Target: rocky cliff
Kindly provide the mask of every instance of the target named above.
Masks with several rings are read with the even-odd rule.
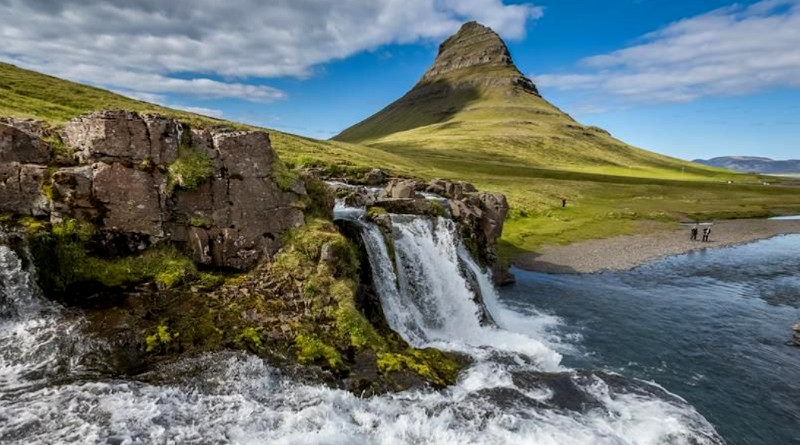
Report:
[[[461,364],[455,355],[431,349],[414,349],[388,327],[377,303],[361,301],[359,290],[365,283],[366,262],[353,241],[340,234],[332,221],[333,195],[312,172],[291,171],[277,158],[266,132],[194,127],[167,117],[123,111],[100,111],[76,118],[57,130],[35,121],[0,119],[0,224],[5,234],[0,240],[18,250],[37,268],[37,280],[45,294],[82,313],[86,320],[84,334],[100,346],[86,367],[94,371],[137,375],[181,355],[228,349],[247,350],[298,376],[367,395],[422,385],[444,386],[455,381]],[[385,182],[386,174],[377,170],[366,177],[376,183]]]
[[[109,246],[119,253],[132,252],[165,241],[176,242],[186,246],[197,264],[246,270],[279,250],[281,233],[303,224],[302,198],[306,193],[302,182],[285,174],[266,133],[258,131],[235,131],[227,129],[196,129],[170,118],[123,111],[100,111],[72,120],[59,132],[45,130],[34,122],[5,119],[0,126],[0,211],[49,219],[54,222],[72,218],[92,223]]]

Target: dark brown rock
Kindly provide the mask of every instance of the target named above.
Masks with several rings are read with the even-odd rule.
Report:
[[[116,164],[96,163],[94,167],[93,182],[93,196],[104,205],[106,211],[104,216],[103,223],[104,228],[119,232],[127,232],[145,234],[157,237],[163,236],[162,221],[162,212],[159,195],[160,188],[165,185],[165,178],[157,179],[153,174]]]
[[[272,173],[273,165],[277,157],[272,149],[268,134],[263,132],[234,131],[213,134],[213,143],[216,150],[229,175],[233,178],[239,177],[244,178],[262,178],[269,177]]]
[[[47,144],[39,138],[18,128],[0,122],[0,163],[16,162],[20,163],[41,164],[45,164],[49,163],[53,155],[53,149]]]
[[[47,199],[43,194],[41,189],[46,172],[46,167],[28,164],[22,164],[15,162],[2,162],[0,166],[0,210],[24,215],[41,216],[46,214],[48,205]]]
[[[131,162],[136,163],[147,160],[159,165],[167,164],[176,158],[181,136],[184,130],[183,125],[172,119],[156,115],[140,115],[134,112],[109,110],[96,112],[74,119],[66,124],[63,131],[65,142],[77,150],[78,158],[83,162],[95,161],[118,162]]]

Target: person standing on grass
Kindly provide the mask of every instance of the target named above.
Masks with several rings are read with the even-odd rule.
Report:
[[[567,205],[567,200],[563,198],[562,199],[562,208],[565,208]]]
[[[691,235],[690,240],[695,241],[697,241],[699,229],[697,225],[696,224],[692,227],[691,231]]]

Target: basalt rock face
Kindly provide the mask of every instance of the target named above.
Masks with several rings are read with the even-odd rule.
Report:
[[[77,118],[66,124],[60,136],[72,154],[58,157],[36,129],[41,127],[26,121],[3,120],[0,126],[0,211],[59,220],[73,218],[92,222],[107,240],[115,240],[115,245],[128,243],[131,251],[167,240],[185,245],[199,264],[246,269],[277,252],[282,232],[303,224],[301,197],[306,193],[302,183],[297,181],[282,189],[273,178],[277,158],[266,133],[255,131],[200,130],[163,116],[121,111],[99,111]],[[170,168],[189,152],[206,170],[193,187],[180,187],[170,175]]]

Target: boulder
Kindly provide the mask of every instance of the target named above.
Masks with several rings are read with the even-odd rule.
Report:
[[[8,163],[13,162],[31,164],[45,164],[49,163],[53,156],[53,148],[39,138],[29,133],[8,124],[0,123],[0,163]]]
[[[53,199],[52,204],[52,218],[57,219],[62,219],[67,217],[93,221],[99,216],[100,210],[93,199],[92,190],[94,171],[93,167],[89,165],[81,166],[60,168],[52,174]]]
[[[414,198],[416,194],[416,189],[417,185],[416,181],[405,179],[391,179],[382,192],[382,197],[387,198],[399,199]]]
[[[451,199],[461,199],[465,194],[477,192],[475,188],[471,183],[452,181],[441,179],[435,179],[428,183],[425,189],[427,192],[432,193]]]
[[[380,169],[371,169],[365,176],[364,181],[366,185],[372,186],[376,186],[381,185],[385,183],[388,177],[387,173]]]

